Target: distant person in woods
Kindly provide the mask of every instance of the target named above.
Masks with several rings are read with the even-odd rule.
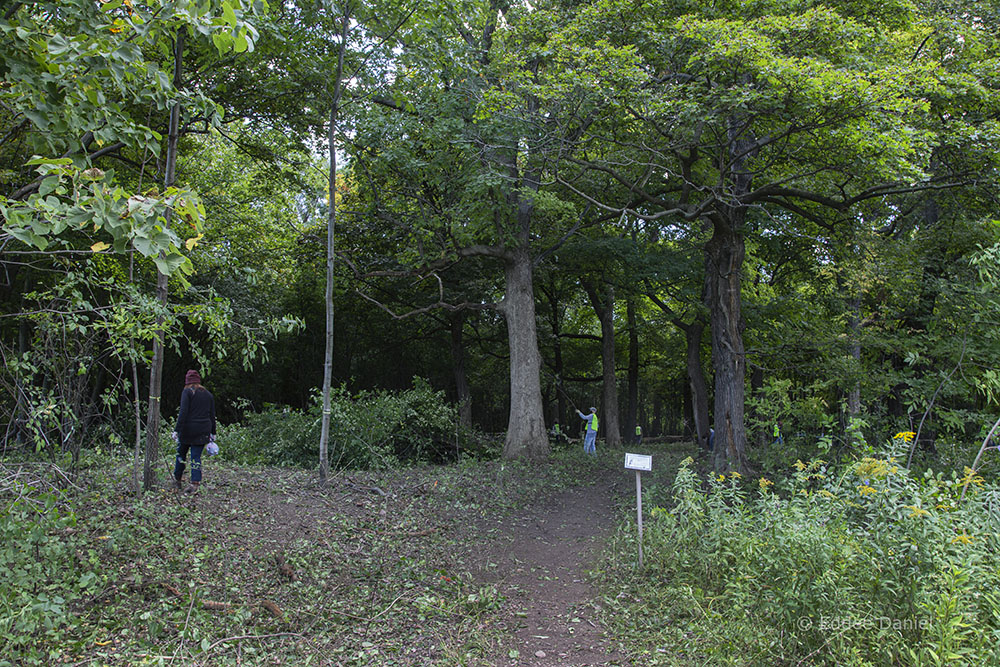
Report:
[[[641,445],[642,441],[642,431],[641,427],[638,423],[635,428],[635,441],[637,445]]]
[[[577,413],[586,423],[586,430],[584,442],[584,452],[596,457],[596,438],[598,427],[598,418],[596,414],[596,407],[590,407],[590,414],[585,414],[578,410]]]
[[[773,428],[773,435],[774,439],[771,444],[773,445],[778,444],[783,444],[783,438],[781,430],[782,426],[782,422],[779,420],[774,423]]]
[[[200,374],[194,370],[189,370],[185,376],[185,386],[182,391],[179,412],[174,433],[174,437],[178,444],[174,473],[174,480],[178,489],[183,488],[183,475],[188,452],[191,454],[191,484],[184,489],[184,493],[197,493],[202,478],[201,457],[205,446],[215,439],[216,421],[214,397],[202,384]]]
[[[551,431],[551,435],[555,443],[566,441],[566,436],[562,433],[561,428],[558,422],[555,422],[552,427]]]

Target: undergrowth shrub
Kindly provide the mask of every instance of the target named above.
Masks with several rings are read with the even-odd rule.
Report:
[[[5,505],[0,508],[0,647],[0,665],[50,665],[54,658],[42,646],[56,646],[67,643],[67,634],[78,621],[74,603],[97,590],[101,583],[89,565],[84,568],[78,560],[83,558],[71,536],[76,520],[74,513],[62,505],[56,492],[40,492],[33,488],[25,488],[22,495],[12,500],[4,496]]]
[[[607,598],[615,611],[610,620],[624,636],[640,637],[646,646],[654,643],[710,657],[713,662],[732,664],[796,664],[806,659],[815,663],[860,665],[972,663],[1000,665],[1000,599],[996,557],[1000,541],[1000,488],[967,469],[963,476],[938,473],[912,474],[899,462],[908,434],[900,434],[890,456],[865,458],[836,468],[821,460],[796,463],[793,474],[779,483],[716,474],[704,484],[686,458],[674,480],[670,508],[655,506],[645,534],[647,572]],[[629,533],[623,531],[617,540],[617,567],[624,569],[636,550]],[[656,651],[649,656],[649,664],[658,664]],[[963,485],[969,493],[960,500]]]
[[[446,459],[454,449],[456,410],[445,398],[443,392],[436,392],[423,380],[415,378],[413,388],[401,392],[373,391],[351,395],[343,388],[333,390],[331,398],[331,408],[329,457],[332,467],[370,469],[393,467],[401,461]],[[308,410],[303,411],[274,407],[246,415],[240,424],[220,427],[218,438],[223,459],[247,465],[316,466],[322,416],[322,401],[317,395]]]

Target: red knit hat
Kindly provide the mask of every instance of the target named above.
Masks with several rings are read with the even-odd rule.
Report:
[[[202,384],[202,379],[198,371],[194,370],[188,370],[185,376],[185,385],[198,384]]]

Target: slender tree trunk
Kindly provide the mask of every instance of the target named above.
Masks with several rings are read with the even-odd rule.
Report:
[[[504,458],[545,459],[549,453],[549,443],[545,428],[540,382],[541,358],[538,347],[533,280],[533,264],[527,248],[523,246],[511,252],[505,263],[506,292],[497,309],[506,317],[510,354],[510,409],[508,427],[503,453]]]
[[[684,332],[686,343],[686,368],[691,399],[692,414],[694,425],[695,435],[700,446],[708,449],[710,422],[707,385],[703,371],[701,360],[701,345],[704,328],[704,322],[696,320],[690,324],[675,322]]]
[[[130,362],[133,388],[134,422],[134,443],[132,484],[134,492],[138,495],[142,494],[143,489],[140,471],[142,469],[142,428],[141,411],[138,378],[138,370],[136,361],[134,359]]]
[[[465,353],[463,331],[466,311],[456,311],[450,315],[450,343],[459,414],[459,424],[468,431],[472,429],[472,413],[471,394],[465,370]]]
[[[613,314],[614,310],[614,288],[610,284],[606,286],[605,293],[601,295],[594,284],[587,280],[581,280],[581,284],[587,293],[601,324],[602,388],[602,412],[599,416],[600,424],[603,429],[606,446],[612,448],[621,447],[621,434],[618,411],[618,404],[615,368],[615,344]]]
[[[626,302],[626,306],[629,342],[629,361],[627,377],[627,395],[628,403],[625,429],[630,437],[634,437],[636,427],[638,423],[638,404],[639,346],[636,311],[634,297],[629,296]]]
[[[616,372],[615,341],[614,321],[613,317],[615,296],[613,286],[608,285],[606,294],[607,314],[602,321],[602,358],[603,376],[602,401],[604,414],[603,418],[605,429],[605,443],[608,448],[617,448],[622,446]]]
[[[855,373],[860,373],[861,353],[860,331],[861,327],[860,308],[860,298],[856,293],[848,302],[848,334],[850,338],[848,353]],[[847,411],[849,417],[857,418],[861,412],[861,391],[860,380],[854,380],[848,393],[847,402]]]
[[[742,333],[741,292],[741,269],[745,254],[744,239],[734,226],[726,221],[715,224],[713,236],[706,246],[706,297],[711,320],[712,347],[715,375],[714,423],[715,427],[715,469],[720,472],[734,470],[746,472],[746,438],[744,417],[745,397],[744,381],[745,361]]]
[[[160,409],[162,386],[162,371],[164,355],[164,318],[162,314],[157,316],[156,331],[153,341],[153,351],[150,370],[149,393],[146,427],[146,441],[143,471],[143,490],[147,491],[152,488],[154,480],[154,462],[157,457],[159,446]],[[175,181],[180,115],[180,102],[173,104],[170,114],[164,181],[165,188],[171,188]],[[178,30],[174,46],[174,64],[173,85],[176,91],[182,87],[182,66],[184,46],[184,33]],[[168,306],[168,277],[157,269],[156,301],[163,310]],[[164,226],[169,227],[171,219],[171,209],[167,208]]]
[[[325,298],[326,330],[325,341],[323,386],[322,390],[323,402],[319,451],[319,479],[321,488],[327,488],[329,473],[329,450],[331,407],[331,393],[334,347],[334,304],[333,299],[334,277],[336,211],[337,129],[347,39],[351,21],[349,9],[345,9],[341,22],[341,30],[337,66],[333,86],[329,116],[328,139],[329,161],[328,183],[329,201],[328,211]]]

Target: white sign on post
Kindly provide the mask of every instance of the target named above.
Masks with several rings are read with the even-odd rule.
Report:
[[[646,455],[630,453],[625,453],[625,468],[635,470],[636,482],[637,517],[638,535],[639,567],[643,568],[643,543],[642,508],[641,475],[641,471],[651,471],[651,455]]]
[[[651,455],[645,455],[629,453],[625,453],[625,468],[628,469],[643,471],[651,471]]]

